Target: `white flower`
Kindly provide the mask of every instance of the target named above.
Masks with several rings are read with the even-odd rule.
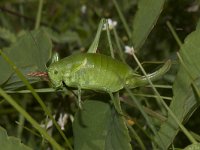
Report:
[[[52,120],[49,119],[47,120],[48,122],[41,124],[41,127],[47,129],[51,128],[53,125],[53,124]],[[55,115],[53,115],[53,118],[55,118]]]
[[[103,30],[106,30],[107,26],[108,23],[108,29],[111,30],[115,27],[117,26],[117,21],[113,21],[112,19],[107,19],[107,24],[106,22],[103,26]]]
[[[72,121],[73,123],[74,119],[73,115],[68,116],[70,117],[71,123]]]
[[[81,8],[82,15],[83,14],[85,14],[87,9],[86,5],[82,5]]]
[[[133,46],[125,46],[125,53],[133,55],[132,54],[134,53],[134,49]]]
[[[187,8],[187,11],[190,12],[197,12],[199,9],[199,4],[192,4],[191,6]]]
[[[66,128],[64,127],[67,122],[68,117],[70,116],[66,113],[65,114],[61,113],[58,120],[58,124],[60,125],[62,131],[63,130]]]
[[[61,130],[64,130],[66,128],[64,127],[68,120],[68,117],[71,121],[72,123],[74,119],[72,115],[65,113],[60,113],[60,115],[57,122],[58,124],[61,128]],[[51,128],[53,125],[53,121],[48,118],[47,118],[46,122],[41,124],[41,127],[47,129],[51,129]],[[55,115],[53,115],[54,120],[55,119]]]

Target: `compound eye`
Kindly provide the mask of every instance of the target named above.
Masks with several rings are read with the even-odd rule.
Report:
[[[55,75],[59,73],[58,72],[57,70],[54,70],[54,73]]]

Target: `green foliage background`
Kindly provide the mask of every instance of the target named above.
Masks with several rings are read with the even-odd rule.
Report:
[[[16,66],[34,88],[36,92],[40,92],[38,97],[32,90],[32,94],[28,93],[31,89],[14,70],[12,65],[5,61],[4,57],[0,55],[0,88],[0,113],[0,142],[12,146],[5,149],[13,149],[13,147],[21,149],[30,149],[26,145],[33,149],[61,148],[82,150],[97,149],[101,150],[146,149],[168,149],[172,147],[184,148],[192,143],[191,147],[196,148],[200,140],[199,98],[200,52],[199,12],[199,0],[188,1],[184,0],[128,0],[124,1],[116,0],[109,1],[103,0],[75,0],[71,1],[59,0],[44,1],[40,0],[0,0],[0,46],[2,51]],[[124,90],[120,91],[121,108],[127,117],[118,115],[110,101],[107,94],[90,91],[82,91],[82,97],[84,109],[79,111],[76,105],[76,89],[56,91],[50,88],[51,84],[41,79],[26,76],[29,72],[46,71],[49,64],[54,60],[50,59],[58,54],[62,58],[76,53],[87,52],[95,38],[99,24],[101,18],[110,18],[117,21],[117,26],[110,33],[111,41],[116,59],[120,59],[134,68],[139,67],[131,55],[124,52],[125,46],[133,46],[137,56],[147,73],[153,72],[166,60],[171,59],[173,64],[169,72],[156,82],[154,86],[160,85],[157,89],[160,94],[178,119],[190,132],[187,136],[180,129],[175,120],[165,108],[157,95],[150,86],[137,88],[130,91]],[[108,41],[107,32],[102,30],[100,39],[96,44],[98,53],[110,55],[110,49],[111,45]],[[58,121],[63,115],[67,116],[63,132],[57,130],[54,121]],[[30,116],[25,115],[22,110],[23,108]],[[49,113],[54,116],[53,126],[51,126],[53,117]],[[137,73],[142,74],[139,68]],[[181,55],[178,59],[177,52]],[[169,28],[171,23],[173,29]],[[172,34],[174,29],[176,33]],[[10,137],[6,135],[5,130]],[[17,104],[21,105],[20,109]],[[21,140],[25,145],[21,144]]]

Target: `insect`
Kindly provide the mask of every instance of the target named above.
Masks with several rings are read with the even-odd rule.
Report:
[[[117,60],[105,55],[94,53],[86,53],[84,54],[75,54],[65,58],[57,62],[51,64],[48,69],[48,75],[50,80],[52,84],[55,88],[61,88],[64,86],[63,83],[69,87],[74,87],[80,89],[87,89],[91,90],[102,91],[111,93],[116,92],[124,88],[125,86],[129,88],[133,88],[147,84],[148,84],[147,77],[136,74],[132,68],[125,64]],[[171,64],[170,60],[165,63],[165,65],[155,72],[147,75],[151,80],[156,80],[169,70]]]

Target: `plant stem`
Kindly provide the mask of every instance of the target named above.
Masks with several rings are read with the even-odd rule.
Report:
[[[154,87],[152,82],[148,77],[145,71],[141,65],[138,59],[134,53],[133,52],[133,56],[140,68],[143,73],[146,77],[152,87],[153,90],[158,97],[159,99],[162,103],[165,108],[173,118],[179,126],[183,132],[193,144],[196,143],[198,142],[192,137],[192,136],[189,132],[181,123],[177,118],[172,111],[167,105],[164,101],[155,87]]]
[[[0,50],[0,54],[4,59],[12,68],[18,76],[24,83],[31,92],[44,111],[50,118],[53,122],[53,123],[65,141],[65,142],[68,146],[70,149],[71,150],[73,149],[70,143],[65,135],[62,131],[58,124],[54,118],[50,111],[46,106],[40,97],[35,91],[33,87],[32,87],[28,81],[17,67],[4,53]]]
[[[52,145],[52,146],[58,150],[62,150],[61,146],[43,129],[28,113],[18,104],[17,104],[13,98],[6,93],[0,88],[0,95],[4,97],[12,106],[26,118],[38,132],[46,138]]]
[[[43,2],[45,0],[39,0],[38,9],[36,19],[35,25],[35,29],[38,29],[40,25],[42,12]]]

